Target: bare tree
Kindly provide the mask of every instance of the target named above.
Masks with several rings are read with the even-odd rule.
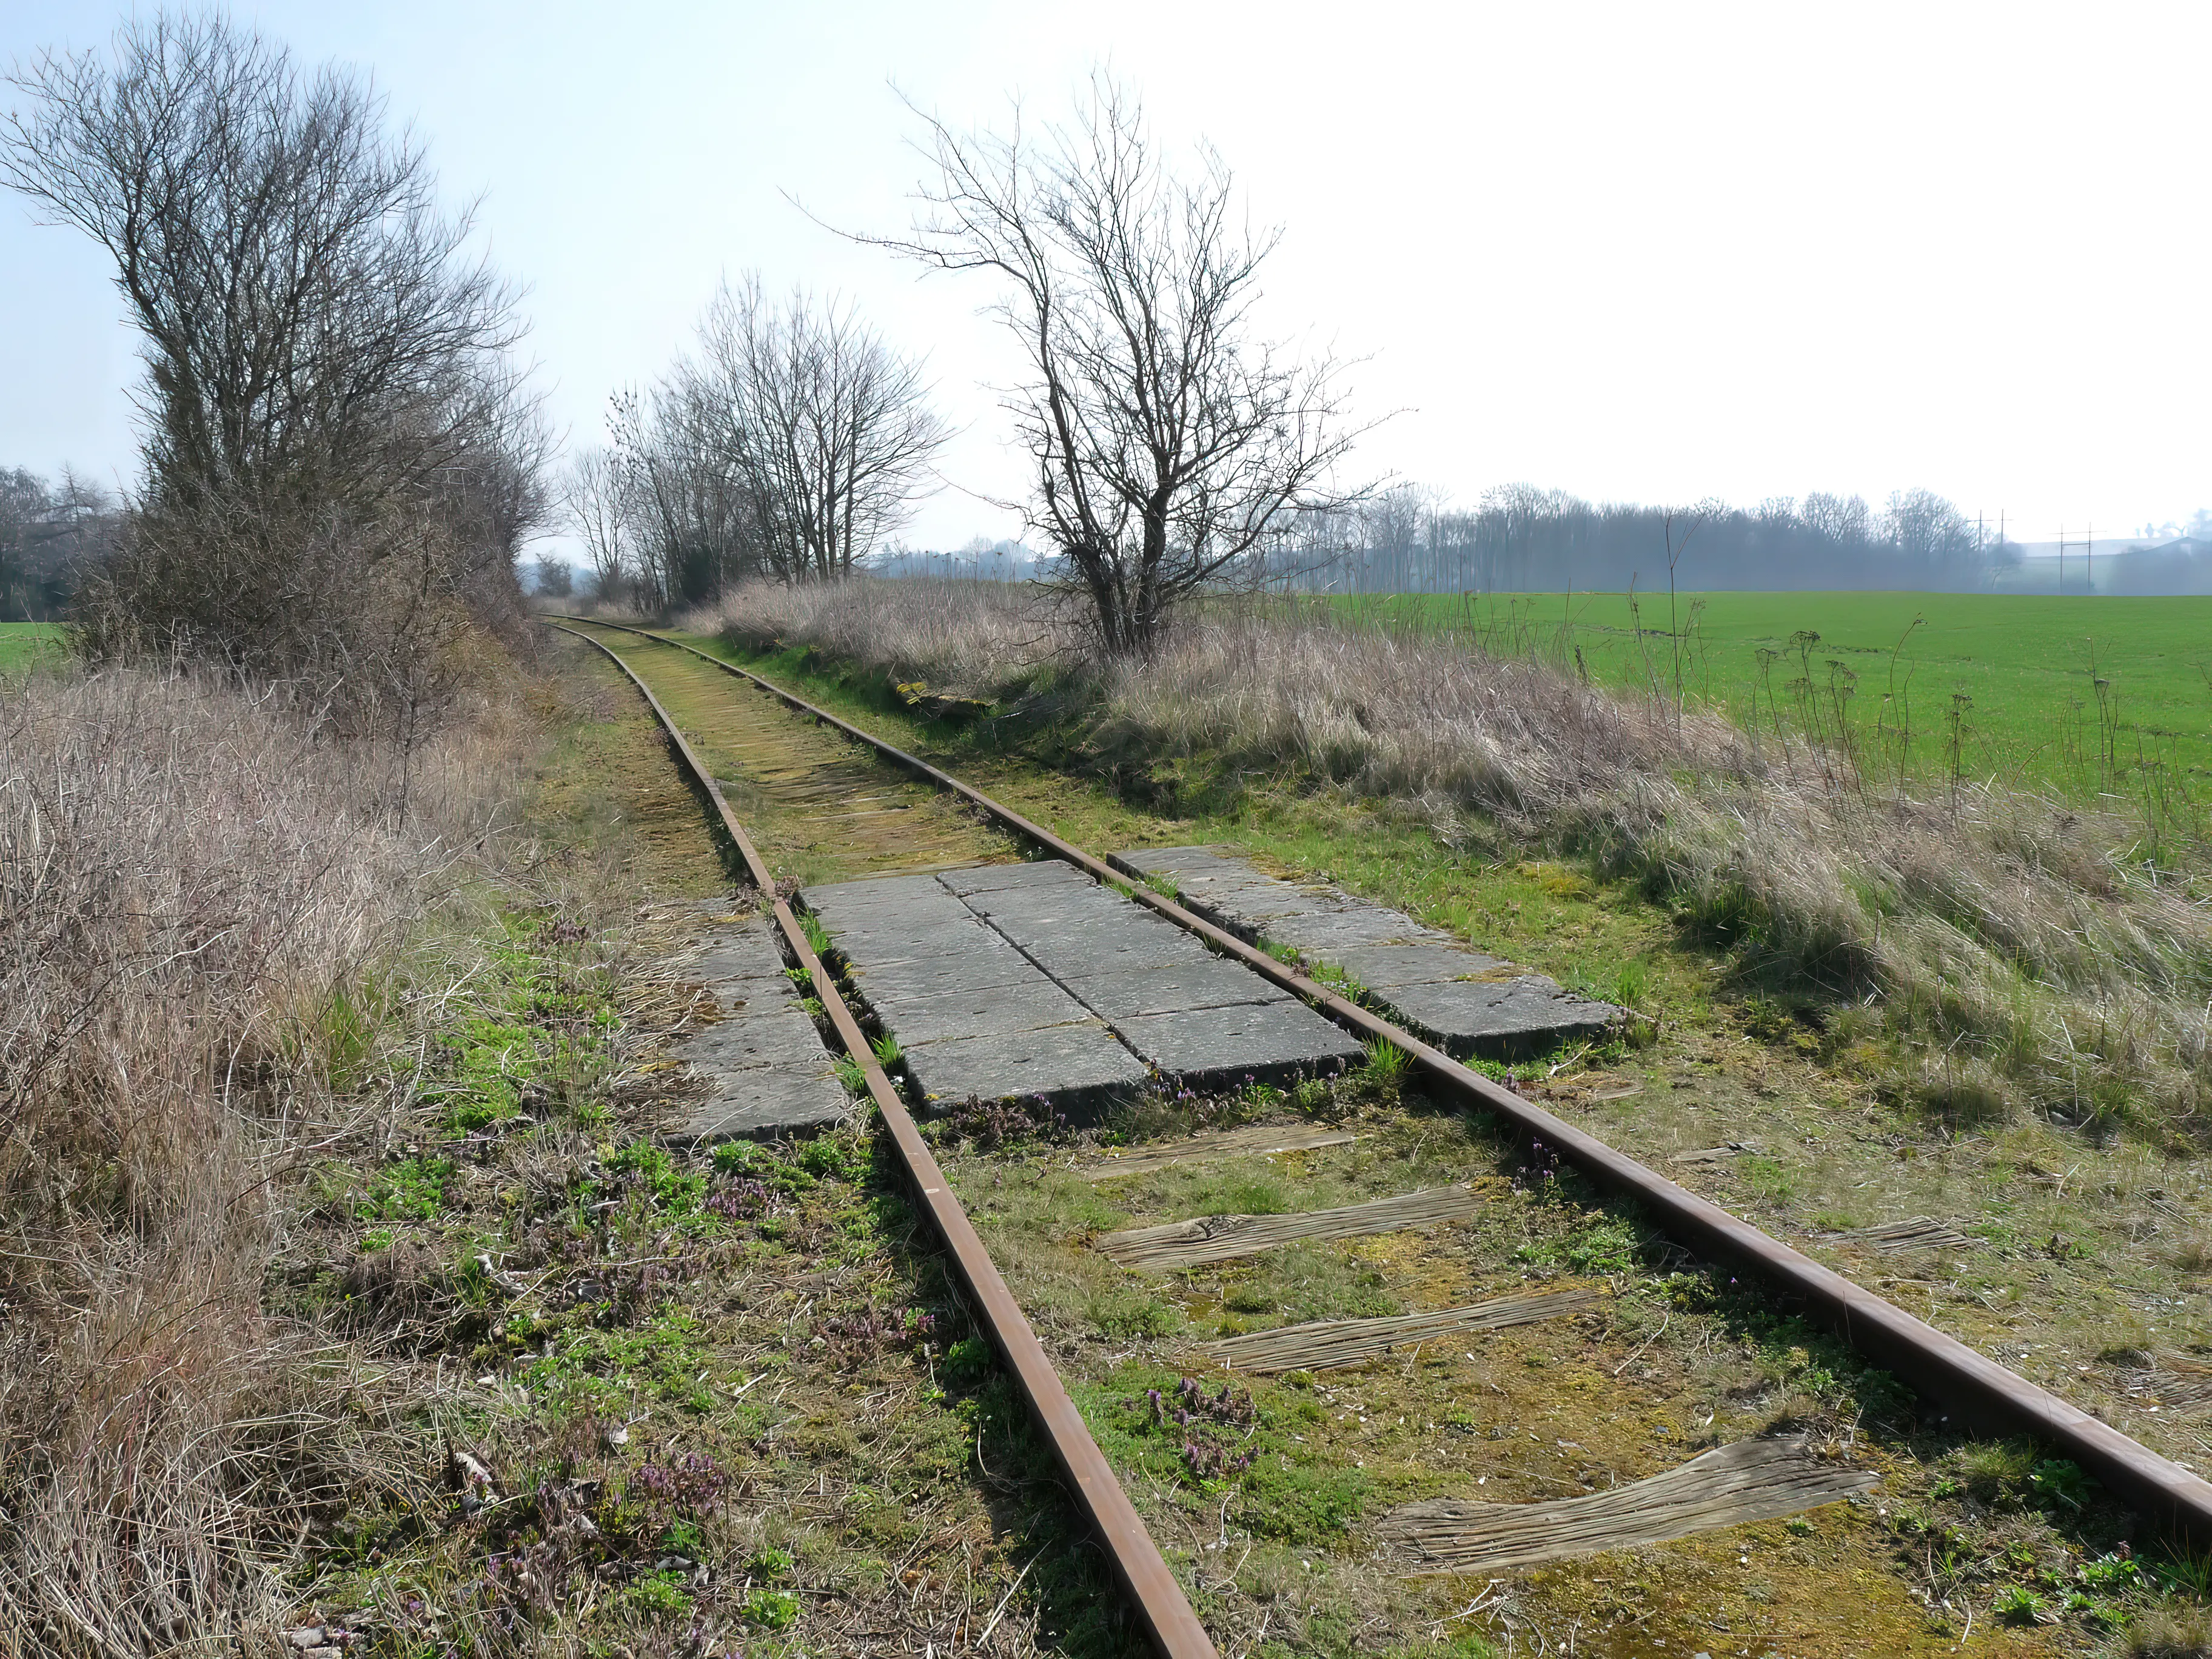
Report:
[[[249,669],[325,673],[362,691],[402,676],[460,618],[499,621],[519,609],[514,556],[548,507],[539,480],[548,434],[507,355],[519,336],[512,291],[467,250],[471,216],[441,212],[424,149],[410,134],[388,128],[383,100],[366,80],[335,66],[304,73],[283,47],[222,18],[158,15],[124,25],[108,54],[43,55],[9,82],[27,100],[0,121],[0,176],[54,222],[77,227],[106,247],[143,345],[143,477],[127,535],[81,599],[94,647],[187,642]]]
[[[758,574],[787,580],[848,574],[902,525],[915,498],[932,483],[931,461],[948,430],[930,408],[920,365],[894,352],[849,305],[797,292],[781,304],[769,301],[756,275],[719,292],[702,319],[696,350],[681,357],[650,392],[618,395],[610,415],[615,449],[604,492],[616,515],[598,534],[625,542],[659,605],[708,599],[726,583]]]
[[[909,238],[862,238],[941,270],[993,272],[1009,290],[995,313],[1022,343],[1029,373],[1005,394],[1036,471],[1029,521],[1068,562],[1103,647],[1116,653],[1148,652],[1175,601],[1236,571],[1293,509],[1327,500],[1326,483],[1357,434],[1343,425],[1338,363],[1328,356],[1304,362],[1255,335],[1251,313],[1259,270],[1280,238],[1278,230],[1255,233],[1237,222],[1229,170],[1211,147],[1200,147],[1194,177],[1176,177],[1155,152],[1137,100],[1102,73],[1070,125],[1031,143],[1016,112],[1008,134],[963,137],[927,114],[924,152],[935,174],[918,191],[924,208]]]
[[[1881,535],[1914,566],[1937,572],[1971,566],[1979,556],[1979,540],[1972,524],[1953,502],[1923,488],[1892,492],[1880,521]]]
[[[716,451],[750,495],[767,562],[780,576],[844,575],[901,522],[929,476],[930,460],[948,431],[929,408],[919,365],[896,354],[845,305],[796,292],[780,307],[766,301],[757,274],[733,288],[726,285],[710,306],[700,330],[700,357],[678,372],[703,417],[712,422]]]
[[[620,593],[633,570],[632,550],[625,528],[621,476],[613,457],[605,449],[592,449],[574,455],[567,466],[561,495],[567,521],[582,543],[592,569],[592,594],[604,599]]]
[[[1844,548],[1863,545],[1872,533],[1872,515],[1866,501],[1860,495],[1844,496],[1832,493],[1815,491],[1806,495],[1799,518],[1811,532]]]
[[[678,374],[645,395],[629,390],[611,398],[609,424],[623,534],[633,551],[639,602],[651,610],[710,599],[723,585],[763,569],[757,510],[742,482],[716,456],[714,416]]]
[[[333,66],[304,76],[284,49],[216,15],[185,20],[165,14],[126,23],[116,37],[112,66],[97,53],[43,56],[9,81],[30,102],[0,122],[0,176],[58,222],[78,227],[106,247],[146,348],[149,481],[165,490],[255,493],[310,476],[319,493],[380,494],[420,482],[458,458],[485,419],[485,398],[500,392],[474,371],[518,337],[511,290],[465,251],[471,215],[441,213],[426,154],[410,135],[387,131],[383,100],[366,81]]]

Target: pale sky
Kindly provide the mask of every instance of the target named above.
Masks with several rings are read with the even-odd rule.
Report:
[[[942,410],[963,428],[908,539],[939,548],[1018,527],[971,495],[1018,493],[1024,475],[985,382],[1010,372],[1008,351],[975,313],[992,295],[985,279],[932,276],[837,240],[791,204],[856,231],[901,229],[920,167],[896,84],[957,126],[1000,122],[1016,91],[1039,117],[1061,111],[1091,65],[1104,61],[1141,93],[1163,137],[1210,137],[1240,177],[1255,218],[1288,233],[1265,278],[1270,331],[1365,359],[1349,380],[1362,413],[1401,412],[1362,444],[1354,468],[1441,486],[1468,504],[1492,484],[1523,480],[1599,498],[1667,501],[1928,486],[2033,539],[2095,523],[2100,538],[2212,504],[2208,434],[2212,140],[2203,121],[2212,9],[2203,4],[1706,5],[1156,3],[692,4],[276,2],[234,9],[313,61],[336,58],[371,70],[398,114],[419,125],[451,196],[483,195],[480,222],[496,261],[529,287],[530,349],[571,442],[597,443],[607,392],[661,370],[726,271],[849,294],[896,345],[927,356]],[[75,232],[37,227],[13,197],[0,198],[0,463],[131,477],[132,347],[103,258]],[[47,46],[102,43],[119,12],[85,0],[9,0],[0,9],[0,63]]]

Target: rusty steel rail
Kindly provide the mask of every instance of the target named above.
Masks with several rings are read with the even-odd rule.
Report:
[[[921,776],[972,803],[1006,827],[1102,879],[1130,889],[1133,896],[1367,1039],[1386,1041],[1407,1053],[1429,1079],[1546,1143],[1601,1185],[1640,1203],[1668,1237],[1710,1258],[1754,1273],[1794,1298],[1868,1359],[1905,1380],[1964,1430],[2033,1435],[2075,1462],[2158,1530],[2201,1544],[2212,1544],[2212,1484],[2049,1391],[1457,1060],[1402,1028],[1340,995],[1146,885],[1139,873],[1109,865],[943,771],[750,672],[682,643],[622,623],[593,623],[684,652],[769,692],[794,709],[831,725]]]
[[[554,622],[557,630],[592,645],[617,666],[646,699],[686,772],[707,794],[744,860],[754,886],[769,901],[785,941],[806,972],[843,1045],[866,1074],[868,1090],[927,1214],[945,1244],[983,1328],[1005,1360],[1075,1491],[1078,1504],[1097,1528],[1139,1622],[1164,1659],[1215,1659],[1216,1650],[1094,1439],[858,1024],[714,780],[645,681],[602,641]]]

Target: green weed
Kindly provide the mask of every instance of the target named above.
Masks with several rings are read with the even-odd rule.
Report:
[[[1394,1097],[1401,1091],[1411,1068],[1411,1056],[1387,1039],[1377,1037],[1365,1044],[1365,1056],[1358,1078],[1366,1088],[1384,1097]]]
[[[450,1158],[412,1157],[381,1170],[372,1182],[368,1195],[356,1206],[356,1214],[361,1219],[387,1222],[434,1219],[443,1206],[456,1169]]]

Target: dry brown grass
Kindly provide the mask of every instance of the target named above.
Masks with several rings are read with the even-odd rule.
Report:
[[[0,690],[0,1242],[7,1255],[0,1332],[0,1655],[216,1650],[237,1632],[271,1636],[283,1606],[276,1574],[297,1538],[291,1507],[317,1462],[345,1449],[327,1443],[304,1364],[313,1339],[263,1317],[263,1275],[283,1218],[276,1179],[341,1127],[327,1076],[334,998],[388,964],[439,872],[503,790],[501,745],[464,726],[417,751],[403,778],[319,732],[313,710],[199,675],[114,666],[43,675]]]
[[[2202,848],[2166,849],[2167,868],[2141,860],[2142,827],[2124,811],[2093,811],[2027,790],[1970,785],[1934,798],[1873,787],[1833,752],[1753,739],[1719,717],[1595,691],[1545,665],[1328,622],[1225,605],[1191,617],[1151,661],[1105,664],[1082,657],[1078,630],[1035,591],[994,584],[862,581],[793,589],[751,586],[685,624],[756,647],[781,640],[936,689],[1054,708],[1061,742],[1095,758],[1189,757],[1220,769],[1417,805],[1449,840],[1474,812],[1515,837],[1576,848],[1674,906],[1766,984],[1835,1006],[1864,1002],[1893,1042],[1884,1064],[1896,1086],[1962,1118],[2030,1108],[2077,1121],[2121,1122],[2201,1139],[2212,1094],[2212,884]]]

